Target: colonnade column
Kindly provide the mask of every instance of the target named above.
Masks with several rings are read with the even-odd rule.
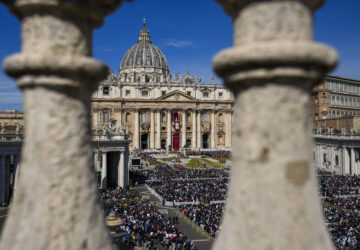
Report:
[[[228,14],[233,17],[234,39],[234,46],[222,51],[214,57],[213,65],[216,72],[224,80],[224,84],[234,93],[234,111],[232,157],[233,163],[228,191],[227,203],[222,221],[222,229],[213,246],[215,250],[239,249],[265,249],[292,250],[310,249],[314,250],[333,249],[325,226],[317,189],[315,172],[312,166],[312,147],[310,109],[312,87],[323,80],[323,75],[333,69],[337,61],[337,55],[333,50],[323,45],[312,42],[312,30],[314,11],[325,1],[321,0],[266,1],[262,0],[217,0]]]
[[[150,120],[151,118],[150,125],[150,148],[155,148],[155,124],[154,111],[152,108],[150,111]]]
[[[127,174],[126,172],[125,174],[124,161],[124,152],[120,151],[118,169],[118,186],[123,188],[124,186],[125,188],[125,177]]]
[[[6,173],[5,159],[5,155],[1,154],[0,155],[0,203],[5,202],[5,195]]]
[[[169,145],[171,145],[171,134],[172,130],[171,123],[171,110],[168,110],[167,113],[167,146],[166,150],[169,150]]]
[[[215,125],[216,127],[215,118],[215,110],[212,110],[211,115],[211,148],[215,148],[216,147],[215,138]]]
[[[192,112],[192,138],[191,145],[192,143],[191,147],[194,148],[196,148],[197,144],[196,142],[197,134],[197,128],[196,130],[197,125],[196,118],[197,118],[196,109],[193,109]]]
[[[182,145],[180,145],[180,147],[185,148],[186,142],[186,134],[187,128],[186,119],[186,115],[187,113],[185,109],[182,113],[182,143],[181,141]]]
[[[344,152],[344,174],[350,174],[350,163],[351,165],[350,160],[349,152],[348,148],[345,147],[343,150]],[[322,159],[320,159],[320,162],[322,162]]]
[[[156,148],[161,148],[161,110],[157,110],[157,116],[156,129],[157,127],[156,132]]]
[[[226,122],[225,127],[226,127],[225,138],[225,144],[226,148],[232,148],[232,111],[229,111],[225,112],[226,117],[225,118]]]
[[[197,148],[201,148],[201,140],[202,142],[201,137],[201,111],[197,111]]]
[[[139,149],[139,130],[140,132],[139,125],[139,109],[135,109],[135,120],[134,127],[135,125],[134,130],[134,144],[133,142],[134,148]]]
[[[107,187],[107,152],[102,152],[102,160],[101,177],[101,187],[102,189],[106,189]]]
[[[355,162],[355,152],[354,148],[351,148],[351,175],[357,174],[357,168]]]

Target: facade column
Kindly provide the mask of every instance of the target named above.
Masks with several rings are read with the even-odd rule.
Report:
[[[344,174],[346,175],[350,174],[350,159],[348,147],[347,149],[345,146],[344,151],[344,171],[345,169]]]
[[[135,109],[135,114],[134,131],[134,142],[133,144],[135,149],[139,149],[139,135],[140,131],[139,122],[139,109]]]
[[[20,53],[10,56],[4,61],[3,66],[7,74],[15,78],[18,87],[23,90],[24,110],[26,117],[26,125],[25,129],[26,139],[22,149],[22,168],[16,195],[8,215],[6,224],[2,231],[0,249],[14,250],[19,249],[56,249],[60,250],[71,249],[110,249],[111,243],[97,199],[96,185],[92,165],[92,150],[90,130],[91,96],[98,85],[108,75],[108,66],[92,58],[92,39],[93,29],[102,25],[104,17],[115,9],[122,1],[113,0],[74,1],[53,0],[29,1],[5,1],[11,11],[20,19],[22,27],[22,44]],[[32,225],[35,231],[18,225]],[[41,122],[38,121],[41,113]]]
[[[124,152],[119,151],[121,152],[119,152],[120,155],[118,167],[118,186],[124,188],[125,186],[125,177],[126,175],[124,165]]]
[[[157,127],[156,132],[156,148],[161,148],[161,110],[157,110],[157,114],[156,129]]]
[[[186,142],[186,133],[187,129],[186,118],[186,111],[185,109],[182,113],[182,140],[181,144],[182,143],[181,147],[184,148],[185,148]]]
[[[230,111],[225,112],[226,118],[226,123],[225,125],[226,129],[225,140],[225,144],[226,148],[232,148],[232,111],[228,110]]]
[[[196,130],[197,125],[196,118],[197,118],[196,109],[193,109],[192,112],[192,138],[191,145],[192,143],[191,147],[194,148],[196,148],[197,144],[196,142],[197,134],[197,128]]]
[[[118,128],[121,128],[123,125],[122,121],[123,115],[123,108],[116,108],[115,110],[117,114],[117,118],[116,121],[117,119],[117,124]]]
[[[202,148],[201,141],[202,143],[201,132],[201,118],[202,112],[199,110],[198,109],[197,116],[197,148]]]
[[[150,148],[155,148],[155,124],[154,111],[152,108],[150,111],[150,120],[151,118],[150,127]]]
[[[357,172],[356,167],[357,169],[355,162],[355,152],[354,148],[351,148],[351,175],[357,174]]]
[[[95,108],[93,110],[93,121],[92,128],[99,126],[99,109]]]
[[[101,177],[101,187],[102,189],[106,189],[107,187],[107,152],[102,152],[102,160]]]
[[[171,110],[168,110],[167,113],[167,145],[166,150],[169,150],[169,146],[171,145],[171,136],[172,132],[171,121],[171,112],[172,114]]]
[[[215,134],[215,129],[216,125],[215,118],[215,110],[212,110],[211,115],[211,148],[215,148],[216,147]]]
[[[6,202],[5,201],[5,200],[6,194],[5,196],[6,189],[5,184],[6,186],[6,174],[5,155],[0,154],[0,203]]]
[[[226,206],[223,218],[221,231],[212,247],[217,250],[239,249],[310,249],[314,250],[332,249],[332,244],[329,238],[324,222],[317,189],[315,173],[312,168],[312,147],[310,111],[312,86],[323,79],[324,74],[333,69],[337,61],[337,54],[328,47],[312,42],[312,30],[314,11],[325,1],[321,0],[266,1],[262,0],[220,0],[224,10],[233,18],[234,38],[234,46],[222,51],[214,57],[213,64],[215,72],[224,79],[224,83],[234,94],[234,104],[232,156],[233,162]]]

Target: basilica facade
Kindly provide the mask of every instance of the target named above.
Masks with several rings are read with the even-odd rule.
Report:
[[[222,85],[216,84],[213,78],[209,84],[201,83],[201,78],[192,76],[188,73],[182,76],[178,74],[171,75],[166,58],[162,51],[152,43],[145,22],[140,32],[137,43],[126,52],[122,60],[117,74],[110,72],[106,80],[102,81],[92,97],[92,121],[93,135],[100,133],[111,124],[118,129],[126,129],[130,142],[130,149],[157,149],[178,150],[183,148],[204,149],[231,149],[231,137],[233,97],[231,92]]]

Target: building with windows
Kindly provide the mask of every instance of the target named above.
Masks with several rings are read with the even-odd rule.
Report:
[[[108,78],[99,85],[92,98],[92,124],[93,132],[102,130],[102,127],[113,122],[117,128],[125,128],[128,132],[130,143],[130,149],[154,149],[161,148],[169,150],[178,150],[184,148],[211,149],[231,150],[231,137],[233,97],[231,92],[222,85],[216,84],[213,78],[210,84],[201,83],[201,78],[192,76],[188,73],[182,76],[178,74],[171,75],[165,55],[152,43],[145,22],[140,32],[137,43],[126,52],[122,60],[117,74],[109,73]]]
[[[313,121],[331,119],[335,119],[360,115],[360,81],[352,79],[344,78],[336,76],[326,76],[324,81],[316,86],[313,90],[312,95],[312,109]]]

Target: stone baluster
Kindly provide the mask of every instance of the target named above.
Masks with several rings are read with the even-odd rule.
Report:
[[[250,249],[254,250],[273,249],[285,250],[326,249],[332,248],[324,223],[317,191],[311,151],[312,146],[310,112],[310,95],[313,84],[320,82],[324,74],[333,69],[337,61],[337,54],[327,46],[312,42],[312,18],[315,10],[322,4],[323,0],[295,0],[291,1],[273,0],[218,0],[223,6],[225,10],[234,20],[234,46],[219,53],[214,59],[213,63],[216,73],[223,78],[225,83],[234,93],[233,154],[232,174],[221,232],[214,245],[214,249]]]
[[[109,236],[105,227],[103,214],[96,201],[97,193],[93,164],[90,131],[90,98],[98,83],[107,76],[107,66],[91,58],[92,36],[93,29],[102,25],[104,16],[114,10],[123,1],[117,0],[68,1],[64,0],[16,0],[10,1],[2,0],[20,20],[22,28],[22,52],[9,57],[3,62],[6,73],[15,78],[24,95],[25,129],[26,136],[22,151],[22,164],[16,192],[2,235],[0,249],[31,249],[86,250],[111,249]]]

